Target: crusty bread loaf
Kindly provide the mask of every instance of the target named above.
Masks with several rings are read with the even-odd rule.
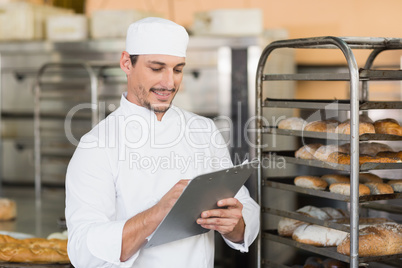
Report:
[[[297,220],[284,217],[282,218],[281,218],[278,224],[278,234],[282,236],[292,236],[293,232],[299,225],[304,224],[304,222]],[[295,211],[298,213],[306,216],[315,218],[323,220],[327,220],[331,217],[324,211],[319,208],[312,206],[305,206]]]
[[[321,179],[325,180],[328,184],[329,185],[333,184],[334,183],[350,183],[350,178],[346,176],[338,174],[328,174],[321,176]]]
[[[392,180],[388,181],[388,184],[393,188],[394,192],[402,192],[402,179],[395,179],[397,180]]]
[[[321,144],[306,144],[300,148],[295,152],[295,156],[296,158],[305,159],[314,159],[314,154],[317,149],[323,145]]]
[[[348,233],[346,232],[333,229],[313,224],[302,224],[295,229],[291,238],[301,243],[317,246],[336,246],[342,242],[346,237]]]
[[[384,183],[370,182],[365,183],[365,184],[370,190],[370,194],[374,195],[381,194],[390,194],[394,193],[394,191],[392,187],[388,184]]]
[[[314,158],[323,161],[327,161],[329,155],[334,152],[342,152],[347,153],[347,151],[349,151],[342,147],[340,147],[337,145],[325,145],[321,146],[316,150],[314,154]]]
[[[346,195],[350,196],[350,183],[332,183],[329,188],[330,192]],[[367,186],[363,184],[359,184],[359,196],[369,195],[370,194],[370,190]]]
[[[17,210],[15,201],[12,200],[7,198],[0,198],[0,221],[4,221],[11,220],[15,219],[17,215]]]
[[[381,151],[383,152],[379,152],[375,155],[378,157],[392,158],[396,158],[402,160],[402,151],[397,152],[387,151]]]
[[[363,183],[372,182],[382,183],[383,181],[379,176],[371,173],[359,173],[359,182],[365,184]]]
[[[325,132],[334,133],[336,128],[338,124],[338,122],[334,121],[314,121],[309,123],[304,127],[304,131],[323,132]]]
[[[372,123],[364,122],[359,122],[359,135],[362,135],[368,133],[375,133],[375,129],[373,124]],[[350,120],[348,120],[338,125],[335,131],[336,133],[343,134],[349,134],[351,133],[350,124]]]
[[[331,220],[336,220],[340,219],[345,218],[344,212],[341,210],[330,207],[322,207],[321,210],[322,210],[328,214]]]
[[[359,247],[358,251],[359,257],[376,256],[399,254],[402,253],[402,225],[395,223],[385,223],[387,224],[382,224],[370,226],[360,229],[359,234]],[[342,254],[350,255],[350,234],[337,246],[337,251]]]
[[[370,162],[373,163],[397,163],[401,161],[400,159],[394,158],[380,157],[365,155],[360,155],[359,158],[359,165]],[[328,157],[327,161],[333,163],[349,165],[351,160],[351,156],[349,154],[340,152],[332,152]]]
[[[320,190],[325,190],[328,185],[327,182],[319,177],[315,176],[298,176],[294,179],[294,183],[295,185],[300,187],[313,189]]]
[[[375,121],[374,125],[376,133],[381,134],[399,135],[400,137],[402,134],[402,128],[399,123],[396,120],[389,118],[385,119]]]
[[[19,244],[0,244],[0,261],[10,262],[33,263],[68,263],[69,261],[68,255],[66,250],[57,249],[55,248],[35,247],[31,247],[27,245]]]
[[[278,128],[281,129],[295,130],[299,130],[301,131],[307,123],[304,119],[297,117],[291,117],[280,121],[278,124]]]
[[[379,152],[388,151],[393,151],[393,150],[389,145],[377,142],[363,142],[359,144],[359,152],[360,154],[365,155],[376,156]]]
[[[367,218],[359,217],[359,229],[365,228],[365,227],[373,225],[388,223],[395,223],[394,221],[386,218]],[[343,224],[349,226],[350,224],[350,218],[341,218],[336,221],[336,223],[341,224]]]
[[[69,261],[67,250],[67,240],[37,238],[17,239],[7,235],[0,235],[0,261],[13,262],[23,262],[58,263],[68,263]]]

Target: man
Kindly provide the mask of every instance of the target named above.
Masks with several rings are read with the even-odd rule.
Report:
[[[232,166],[225,142],[211,120],[182,110],[171,104],[181,84],[188,40],[188,35],[184,28],[170,21],[158,18],[146,18],[130,25],[127,33],[126,50],[121,55],[120,66],[127,76],[127,92],[121,97],[121,106],[82,138],[69,164],[66,179],[66,216],[69,236],[68,251],[72,263],[76,268],[105,267],[192,267],[213,267],[214,255],[214,231],[162,245],[145,249],[142,247],[169,211],[190,180],[200,174]],[[234,198],[225,199],[218,202],[219,209],[204,211],[196,222],[203,227],[219,232],[230,247],[246,252],[259,232],[259,207],[250,197],[244,186]]]

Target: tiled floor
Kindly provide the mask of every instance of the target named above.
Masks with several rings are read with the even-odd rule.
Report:
[[[42,189],[41,198],[36,201],[34,187],[19,187],[3,186],[1,190],[0,196],[12,199],[17,203],[17,218],[12,221],[8,221],[0,222],[0,231],[14,232],[28,234],[37,237],[42,237],[46,238],[50,233],[64,231],[65,227],[60,220],[60,219],[64,218],[65,198],[64,188],[46,188]]]

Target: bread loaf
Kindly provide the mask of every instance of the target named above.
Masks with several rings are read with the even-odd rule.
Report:
[[[314,159],[314,154],[317,149],[323,145],[321,144],[307,144],[298,149],[295,153],[295,157],[297,158],[304,159]]]
[[[346,237],[348,233],[346,232],[333,229],[313,224],[302,224],[295,229],[291,238],[301,243],[317,246],[336,246],[342,242]]]
[[[330,185],[334,183],[350,183],[350,178],[343,175],[337,174],[327,174],[320,177],[324,180]]]
[[[359,122],[359,135],[362,135],[368,133],[375,133],[375,129],[373,124],[372,123],[364,122]],[[336,133],[343,134],[349,134],[351,133],[350,124],[350,120],[348,120],[338,125],[335,131]]]
[[[328,214],[330,219],[333,220],[343,219],[345,216],[343,211],[330,207],[324,207],[320,209],[322,210]]]
[[[281,218],[278,224],[278,234],[282,236],[292,236],[293,232],[296,228],[302,224],[304,224],[304,222],[297,220],[284,217],[282,218]],[[324,211],[319,208],[312,206],[306,206],[297,210],[296,212],[303,215],[323,220],[327,220],[331,217]]]
[[[365,184],[363,183],[372,182],[382,183],[383,181],[380,177],[374,174],[370,173],[359,173],[359,182]]]
[[[359,165],[370,162],[373,163],[397,163],[401,161],[400,159],[394,158],[379,157],[366,155],[360,155],[359,158]],[[340,152],[334,152],[329,155],[327,161],[333,163],[349,165],[351,160],[351,156],[349,154]]]
[[[338,122],[334,121],[314,121],[309,123],[304,127],[304,131],[323,132],[325,132],[334,133],[336,128],[338,124]]]
[[[279,130],[280,129],[297,130],[303,130],[304,127],[307,123],[304,119],[297,117],[291,117],[280,121],[278,125]]]
[[[17,215],[17,210],[15,201],[12,200],[7,198],[0,198],[0,221],[6,221],[15,219]]]
[[[323,161],[327,161],[329,155],[334,152],[340,152],[347,153],[347,149],[346,151],[343,147],[339,147],[338,145],[325,145],[321,146],[316,150],[314,154],[314,158]]]
[[[370,191],[370,194],[374,195],[381,194],[390,194],[394,193],[394,191],[392,187],[388,184],[385,183],[369,182],[364,184],[368,187],[369,187]]]
[[[383,152],[379,152],[375,155],[378,157],[393,158],[395,158],[401,160],[402,160],[402,151],[397,152],[387,151],[381,151]]]
[[[53,239],[36,238],[20,239],[16,239],[6,235],[0,235],[0,261],[11,262],[44,263],[68,263],[69,261],[67,250],[67,240]]]
[[[376,156],[379,152],[388,151],[393,151],[391,147],[386,144],[375,142],[365,142],[359,144],[359,153],[363,155],[365,155]]]
[[[394,192],[402,192],[402,179],[398,179],[396,180],[392,180],[388,181],[388,184],[393,188]]]
[[[360,229],[359,234],[359,247],[358,251],[359,257],[376,256],[399,254],[402,254],[402,225],[395,223],[385,223],[387,224],[382,224],[370,226]],[[350,234],[337,246],[337,251],[342,254],[350,255]]]
[[[295,185],[300,187],[313,189],[320,190],[325,190],[328,185],[327,182],[319,177],[313,176],[299,176],[294,179],[294,183]]]
[[[375,132],[379,134],[386,134],[402,136],[402,128],[399,123],[396,120],[388,118],[386,119],[384,119],[375,121],[374,125],[375,129]]]
[[[336,193],[339,194],[346,195],[350,196],[350,183],[332,183],[329,188],[330,192]],[[367,186],[363,184],[359,184],[359,196],[369,195],[370,194],[370,190]]]

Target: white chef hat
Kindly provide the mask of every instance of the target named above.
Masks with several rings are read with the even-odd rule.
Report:
[[[155,17],[147,17],[149,18],[142,19],[131,24],[128,29],[126,39],[126,51],[131,55],[156,54],[172,55],[173,56],[185,57],[189,38],[188,34],[185,28],[169,20]]]

